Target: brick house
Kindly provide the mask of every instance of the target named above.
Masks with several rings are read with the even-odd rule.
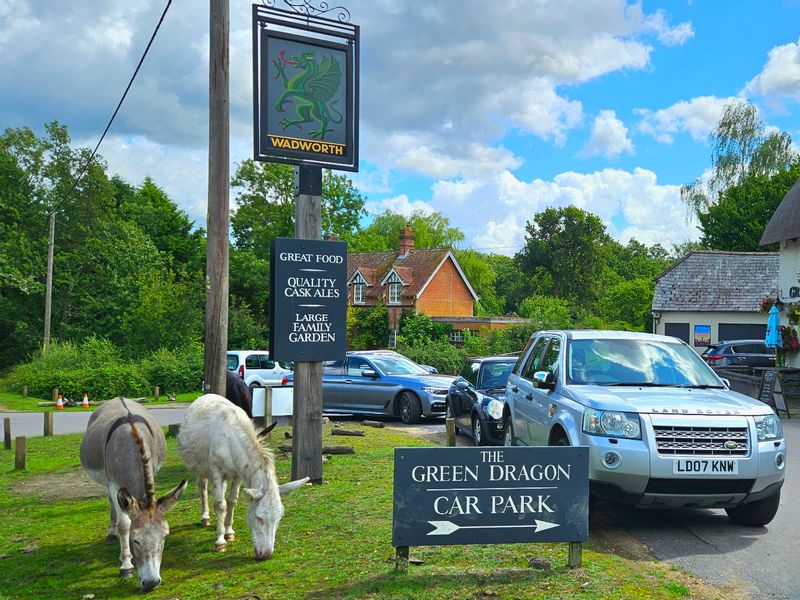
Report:
[[[385,304],[389,312],[389,328],[396,334],[403,310],[426,313],[430,317],[473,318],[474,304],[478,298],[452,252],[450,248],[430,249],[418,249],[414,247],[415,237],[412,228],[406,225],[400,236],[398,251],[348,253],[348,304],[355,306],[373,306]]]

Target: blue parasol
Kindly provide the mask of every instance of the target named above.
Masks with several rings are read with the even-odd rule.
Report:
[[[774,305],[769,312],[765,341],[767,348],[779,348],[782,346],[782,342],[780,332],[780,322],[779,311]]]

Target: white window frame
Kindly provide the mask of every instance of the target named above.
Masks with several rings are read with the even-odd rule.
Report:
[[[403,287],[401,283],[390,283],[388,293],[388,303],[391,305],[396,305],[401,304],[401,292]]]
[[[394,329],[393,328],[390,332],[389,345],[390,348],[396,348],[397,346],[397,340],[398,330]]]
[[[353,284],[353,304],[361,305],[365,304],[366,289],[366,285],[361,283]]]
[[[450,339],[451,343],[463,343],[465,339],[464,330],[450,330]]]

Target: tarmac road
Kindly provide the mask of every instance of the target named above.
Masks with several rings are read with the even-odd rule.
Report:
[[[639,510],[609,503],[598,503],[597,508],[619,526],[624,528],[647,547],[656,558],[687,570],[708,582],[721,585],[733,583],[747,592],[752,600],[800,600],[800,553],[797,549],[797,540],[800,533],[800,420],[783,419],[782,423],[787,441],[787,470],[779,510],[774,520],[768,526],[752,528],[732,524],[723,510],[685,510],[673,511]]]

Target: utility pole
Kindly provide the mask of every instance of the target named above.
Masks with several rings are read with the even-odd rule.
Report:
[[[313,483],[322,483],[322,362],[294,362],[293,422],[291,476],[293,480],[308,476]],[[299,239],[321,240],[321,212],[322,172],[321,167],[302,165],[295,167],[296,188],[295,203],[295,237]]]
[[[229,0],[210,0],[209,115],[209,144],[206,289],[207,297],[205,327],[204,393],[225,394],[226,355],[228,335],[229,249],[229,74]]]
[[[52,292],[53,265],[54,251],[55,212],[51,212],[49,219],[49,228],[48,249],[47,264],[46,287],[44,327],[44,352],[49,349],[51,333]]]

